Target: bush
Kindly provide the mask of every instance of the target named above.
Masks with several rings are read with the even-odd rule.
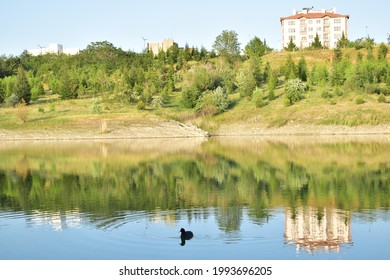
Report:
[[[20,98],[15,94],[13,94],[9,96],[5,101],[7,106],[14,107],[18,104],[19,104],[20,100]]]
[[[145,110],[145,104],[141,99],[137,104],[137,109],[140,110]]]
[[[182,105],[186,108],[194,108],[202,94],[202,92],[195,86],[190,86],[183,89],[181,95],[181,101]]]
[[[277,97],[275,97],[274,89],[272,87],[270,90],[269,88],[268,95],[268,100],[272,101],[273,100]]]
[[[386,103],[386,98],[384,94],[382,92],[378,97],[378,102],[381,103]]]
[[[331,92],[325,89],[324,89],[321,94],[321,97],[324,98],[332,98],[333,96]]]
[[[305,83],[302,80],[298,79],[295,79],[287,81],[285,89],[287,101],[287,105],[291,105],[300,100],[303,99],[303,95],[307,88]]]
[[[358,95],[355,99],[355,103],[358,105],[363,104],[365,102],[364,98],[360,95]]]
[[[263,107],[267,104],[265,100],[264,99],[264,94],[262,90],[260,88],[256,87],[255,91],[254,89],[252,100],[254,101],[256,107],[259,108]]]
[[[227,93],[220,87],[217,88],[217,89],[213,91],[213,97],[215,106],[218,108],[218,112],[220,113],[226,111],[229,105],[229,102]]]
[[[338,96],[342,96],[343,95],[343,91],[338,87],[335,87],[334,90],[334,95]]]

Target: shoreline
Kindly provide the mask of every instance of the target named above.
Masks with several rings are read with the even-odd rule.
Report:
[[[55,141],[82,140],[119,140],[144,139],[195,138],[199,137],[203,138],[214,137],[246,137],[250,136],[254,137],[269,136],[331,136],[335,135],[346,136],[373,136],[378,135],[390,137],[390,124],[386,125],[370,126],[366,125],[353,127],[330,125],[287,125],[280,127],[269,127],[247,124],[242,124],[222,125],[219,129],[214,132],[210,133],[199,128],[191,124],[185,124],[175,121],[166,121],[144,125],[134,124],[129,126],[115,127],[109,130],[102,132],[95,127],[91,128],[81,127],[74,127],[49,130],[41,129],[43,130],[12,130],[0,129],[0,142],[13,141],[41,141],[51,140]]]

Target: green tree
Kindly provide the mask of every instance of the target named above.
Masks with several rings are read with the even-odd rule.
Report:
[[[213,45],[213,49],[222,57],[226,59],[230,62],[232,62],[239,57],[240,53],[240,44],[238,40],[238,34],[234,31],[223,30],[221,34],[217,36],[215,40]]]
[[[264,55],[269,48],[266,44],[264,40],[264,42],[259,39],[258,37],[254,37],[245,47],[245,55],[249,57],[253,57],[255,56],[260,57]]]
[[[337,63],[341,61],[342,59],[342,51],[341,47],[338,46],[334,49],[333,54],[334,52],[334,57],[333,61]]]
[[[213,95],[214,103],[218,110],[218,113],[221,113],[227,110],[229,105],[229,102],[228,95],[221,87],[217,87],[213,92]]]
[[[285,49],[286,51],[290,51],[290,52],[298,50],[298,48],[294,42],[292,37],[290,37],[290,39],[289,43]]]
[[[306,61],[304,57],[302,57],[299,61],[297,67],[297,77],[303,81],[306,82],[307,80],[307,74],[308,70],[307,69],[307,65]]]
[[[338,41],[337,44],[337,48],[346,48],[350,46],[350,42],[349,41],[346,37],[344,32],[343,32],[341,37]]]
[[[387,55],[388,51],[388,50],[387,46],[383,43],[381,43],[378,49],[378,60],[386,60]]]
[[[310,47],[313,49],[322,49],[323,47],[319,37],[318,32],[315,37],[313,42],[311,43]]]
[[[25,70],[21,67],[19,67],[18,70],[16,78],[16,89],[15,87],[16,92],[15,93],[18,98],[21,103],[22,99],[28,105],[31,99],[31,87],[28,81]]]
[[[291,55],[288,55],[286,62],[282,65],[281,70],[282,73],[288,81],[288,79],[293,79],[297,77],[297,68],[293,60]]]
[[[64,70],[61,76],[56,89],[62,100],[63,99],[72,99],[77,98],[78,94],[78,82],[75,78],[71,77],[67,70]]]
[[[239,70],[236,76],[236,82],[239,90],[242,97],[246,96],[248,97],[252,96],[253,91],[256,87],[256,80],[253,72],[249,66],[245,66],[240,69]]]

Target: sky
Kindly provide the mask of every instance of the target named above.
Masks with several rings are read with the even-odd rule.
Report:
[[[349,30],[349,39],[354,40],[368,35],[378,42],[386,42],[390,31],[390,0],[374,0],[370,1],[352,0],[240,0],[233,1],[224,0],[104,0],[0,0],[0,55],[20,55],[25,49],[37,49],[39,45],[46,48],[50,43],[58,43],[67,48],[76,48],[85,49],[90,42],[107,41],[126,51],[142,52],[145,42],[157,42],[171,38],[181,46],[187,45],[211,50],[216,37],[224,30],[232,30],[236,32],[242,49],[255,36],[266,40],[268,45],[275,49],[281,49],[281,30],[280,17],[291,15],[293,9],[302,10],[302,8],[314,6],[315,9],[328,9],[337,8],[337,13],[350,15]]]

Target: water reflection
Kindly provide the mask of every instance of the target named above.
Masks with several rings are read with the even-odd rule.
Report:
[[[222,138],[208,140],[196,139],[101,142],[0,143],[0,212],[25,213],[29,227],[49,226],[56,231],[81,227],[86,224],[98,229],[111,230],[142,220],[173,227],[183,220],[190,224],[199,221],[207,221],[213,218],[213,222],[228,240],[227,244],[235,244],[239,242],[244,223],[248,221],[252,224],[262,226],[269,224],[274,209],[285,209],[284,242],[302,250],[313,252],[322,251],[337,252],[346,244],[352,244],[352,217],[369,220],[376,220],[381,216],[388,223],[390,204],[390,142],[389,138],[377,139],[330,140],[271,138]]]
[[[322,209],[310,207],[298,207],[294,209],[286,209],[285,224],[285,242],[288,244],[295,244],[297,251],[301,250],[305,250],[310,253],[313,253],[321,250],[338,252],[342,244],[351,244],[352,240],[351,233],[351,216],[349,212],[330,208],[324,208]]]

